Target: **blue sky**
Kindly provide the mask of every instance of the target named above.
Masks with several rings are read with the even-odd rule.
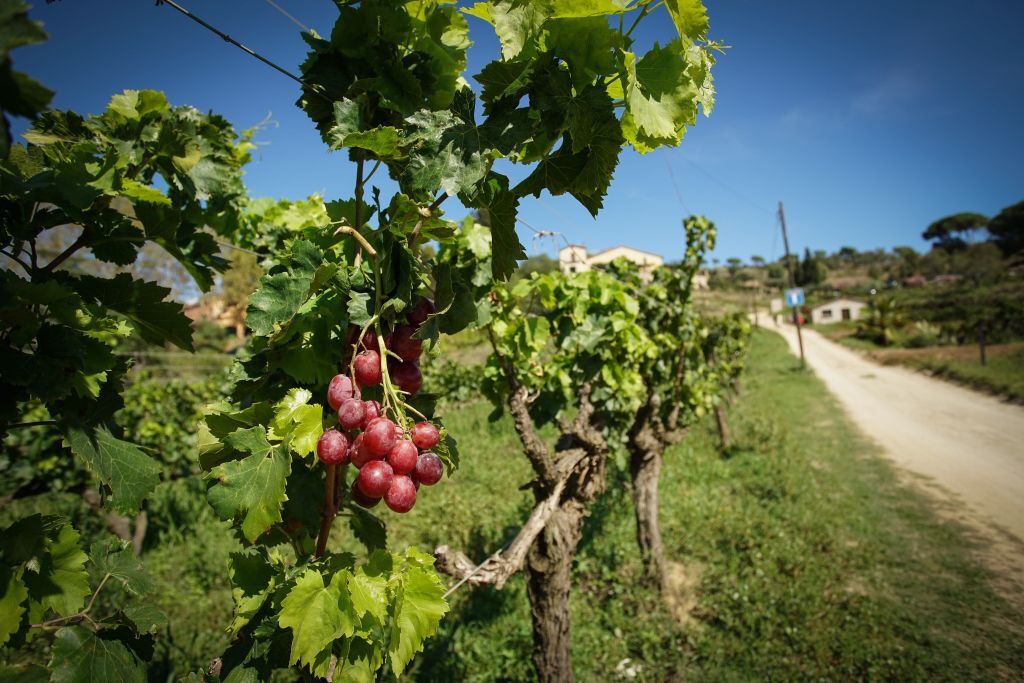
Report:
[[[537,229],[557,231],[594,251],[622,243],[677,258],[682,252],[680,219],[689,213],[704,213],[720,227],[715,257],[778,257],[783,249],[774,214],[778,200],[784,200],[792,248],[926,246],[919,234],[932,220],[957,211],[977,211],[991,215],[1024,197],[1024,44],[1018,33],[1024,22],[1024,1],[1008,0],[834,3],[709,0],[712,37],[732,46],[714,68],[719,99],[714,113],[689,131],[681,146],[644,155],[625,151],[601,214],[596,220],[570,198],[545,196],[522,201],[520,217]],[[241,129],[269,117],[272,122],[258,137],[264,143],[245,175],[251,195],[299,198],[318,191],[330,199],[351,195],[354,173],[343,153],[328,153],[307,116],[294,106],[299,86],[216,37],[168,7],[144,0],[65,0],[48,5],[39,0],[29,15],[44,22],[51,41],[15,51],[14,64],[56,90],[55,106],[90,113],[101,111],[112,94],[129,87],[165,90],[171,102],[219,112]],[[252,48],[295,72],[306,51],[296,26],[263,0],[181,0],[183,5]],[[330,0],[275,0],[279,5],[322,34],[329,34],[336,12]],[[490,27],[471,17],[470,75],[499,51]],[[661,8],[636,31],[642,44],[672,39],[673,29]],[[559,244],[519,230],[528,252],[555,252]],[[455,219],[464,213],[451,201],[444,206]]]

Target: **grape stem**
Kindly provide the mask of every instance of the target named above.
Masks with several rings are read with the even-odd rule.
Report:
[[[332,524],[337,512],[337,501],[335,498],[335,490],[336,468],[336,464],[327,464],[327,474],[325,484],[325,501],[322,516],[321,523],[314,554],[314,559],[318,559],[322,556],[326,549],[327,542]]]

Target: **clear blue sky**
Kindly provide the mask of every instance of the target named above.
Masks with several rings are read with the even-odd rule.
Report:
[[[679,147],[645,155],[625,152],[601,215],[595,220],[571,198],[524,199],[520,217],[538,229],[555,230],[595,251],[621,242],[676,258],[681,254],[679,220],[689,212],[706,214],[720,226],[716,258],[781,255],[774,214],[777,200],[784,199],[792,247],[834,250],[845,244],[864,249],[908,244],[922,250],[921,232],[932,220],[960,210],[993,213],[1024,198],[1024,10],[1021,0],[865,2],[710,0],[711,36],[731,46],[715,68],[719,104],[710,118],[701,118]],[[241,129],[270,116],[274,123],[258,136],[264,143],[246,174],[251,195],[299,198],[318,191],[329,199],[350,196],[354,175],[343,153],[328,153],[308,118],[294,105],[299,86],[209,33],[171,9],[146,0],[65,0],[48,5],[39,0],[29,14],[44,22],[51,41],[14,52],[15,65],[57,91],[55,106],[90,113],[101,111],[112,94],[126,88],[163,89],[172,102],[220,112]],[[263,0],[181,0],[182,4],[247,45],[294,71],[306,52],[295,26]],[[277,0],[278,4],[322,34],[328,34],[337,10],[329,0]],[[497,54],[497,42],[490,27],[471,17],[470,75]],[[661,8],[637,32],[642,43],[669,40],[674,32]],[[529,253],[557,249],[550,239],[535,243],[526,229],[519,231]],[[448,202],[449,217],[461,218],[462,210]]]

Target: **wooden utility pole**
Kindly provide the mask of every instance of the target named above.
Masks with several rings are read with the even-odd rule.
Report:
[[[778,210],[784,244],[787,269],[791,288],[796,289],[795,276],[793,270],[788,241],[783,204],[780,200]],[[801,306],[794,306],[794,321],[796,325],[799,349],[800,351],[801,367],[805,367],[804,350],[802,341],[801,322]]]

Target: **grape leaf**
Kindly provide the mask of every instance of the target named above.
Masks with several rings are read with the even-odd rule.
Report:
[[[88,558],[80,547],[80,534],[69,524],[65,524],[58,530],[48,534],[44,552],[38,561],[37,571],[30,571],[23,576],[33,598],[45,608],[53,609],[58,615],[64,616],[76,613],[84,605],[85,597],[90,594],[88,574],[84,567]]]
[[[400,575],[399,584],[396,594],[391,640],[388,646],[388,651],[395,674],[399,676],[416,653],[422,650],[424,640],[435,633],[442,617],[448,611],[448,606],[443,597],[444,589],[436,572],[413,565],[408,565]]]
[[[281,521],[280,510],[285,498],[286,479],[290,468],[290,457],[283,447],[272,448],[266,438],[266,433],[262,425],[249,430],[239,430],[251,436],[255,429],[255,438],[233,439],[231,446],[253,454],[241,460],[226,462],[214,468],[208,476],[215,481],[208,491],[208,499],[221,518],[226,520],[242,515],[241,530],[247,540],[253,542],[275,523]],[[236,432],[225,439],[226,441],[240,434]]]
[[[28,597],[28,591],[20,575],[20,571],[16,572],[8,567],[0,566],[0,587],[2,591],[0,595],[0,646],[4,645],[12,635],[18,632],[22,617],[26,609],[25,603]]]
[[[349,590],[355,613],[360,617],[369,612],[380,624],[386,623],[389,599],[387,593],[387,587],[394,561],[392,555],[385,550],[378,550],[372,553],[367,563],[357,568],[349,581]]]
[[[162,345],[168,341],[185,350],[193,351],[191,321],[185,316],[181,305],[172,301],[165,301],[171,290],[155,283],[133,279],[128,273],[121,273],[110,279],[87,276],[80,276],[73,290],[78,294],[125,316],[133,325],[143,339],[153,344]]]
[[[102,632],[96,633],[81,626],[69,626],[58,630],[53,646],[50,667],[52,671],[51,683],[92,683],[96,681],[115,681],[119,683],[146,683],[145,668],[134,654],[119,640],[103,638]]]
[[[591,82],[597,77],[614,73],[616,68],[615,59],[617,49],[621,47],[623,36],[610,27],[605,16],[588,17],[552,19],[546,23],[546,46],[567,63],[574,83],[578,89]]]
[[[676,40],[661,48],[657,43],[638,62],[633,52],[623,52],[626,72],[625,98],[628,118],[624,115],[622,131],[626,139],[641,151],[663,145],[677,145],[681,139],[686,125],[694,123],[696,118],[698,90],[687,72],[686,58],[680,41]]]
[[[164,625],[167,621],[166,615],[159,609],[154,606],[146,604],[132,604],[122,609],[124,615],[132,622],[139,634],[150,634],[155,633],[158,628]]]
[[[110,489],[112,493],[110,504],[115,510],[124,514],[133,514],[137,512],[142,501],[156,486],[159,481],[160,465],[133,444],[116,438],[104,427],[97,428],[91,435],[82,427],[75,426],[66,429],[66,443]]]
[[[282,602],[278,622],[281,627],[293,630],[290,663],[310,666],[311,671],[319,653],[340,637],[354,635],[358,620],[346,587],[352,572],[345,570],[337,571],[325,587],[321,573],[314,569],[306,569]]]
[[[401,133],[393,126],[380,126],[370,129],[366,125],[361,114],[361,102],[344,98],[334,103],[334,125],[326,132],[326,138],[332,150],[346,147],[366,149],[382,160],[399,156],[402,140]]]
[[[374,683],[378,680],[377,673],[383,663],[383,656],[379,645],[367,641],[361,638],[354,637],[347,640],[344,652],[332,677],[332,683]]]
[[[486,180],[471,193],[464,193],[458,197],[466,207],[486,209],[492,236],[492,274],[495,279],[505,279],[518,267],[518,260],[526,258],[525,250],[519,240],[515,228],[518,203],[518,198],[509,190],[508,178],[492,171]]]
[[[251,620],[263,604],[276,583],[274,568],[263,554],[258,552],[237,552],[230,555],[229,574],[235,606],[234,615],[228,630],[232,633],[236,633]]]
[[[356,539],[360,542],[369,550],[381,549],[386,547],[386,528],[383,522],[373,514],[363,508],[352,504],[349,508],[351,514],[348,518],[350,527]]]
[[[285,398],[275,405],[275,414],[271,426],[277,438],[289,438],[289,447],[299,455],[306,456],[314,451],[318,440],[323,433],[323,409],[319,404],[308,404],[313,394],[306,389],[292,388]]]
[[[681,39],[690,42],[706,39],[709,26],[706,8],[701,0],[666,0],[665,4]]]
[[[99,572],[103,574],[110,574],[113,579],[121,583],[126,590],[136,596],[144,596],[152,590],[152,581],[145,572],[139,559],[135,556],[130,544],[126,541],[110,538],[105,538],[90,545],[90,558]]]

